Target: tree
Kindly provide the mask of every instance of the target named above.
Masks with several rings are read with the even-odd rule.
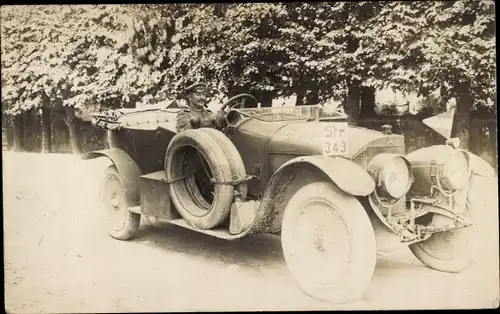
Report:
[[[282,16],[285,12],[281,4],[222,4],[218,5],[198,5],[176,21],[176,33],[172,38],[173,45],[169,53],[169,58],[172,62],[172,66],[167,69],[167,76],[173,90],[178,93],[192,80],[205,79],[219,94],[213,96],[221,98],[225,95],[231,95],[244,91],[256,94],[264,106],[270,106],[272,100],[280,91],[276,68],[284,68],[285,52],[287,43],[281,42],[279,46],[275,42],[277,37],[276,30],[280,26],[273,23],[285,20]],[[281,82],[286,81],[287,77],[281,77]],[[267,60],[275,60],[273,65]]]
[[[331,20],[330,25],[327,29],[326,35],[319,39],[322,42],[328,43],[330,47],[326,52],[328,58],[322,62],[327,73],[330,73],[330,81],[333,72],[335,75],[334,82],[342,82],[346,85],[347,93],[345,103],[345,109],[349,116],[349,123],[356,124],[360,114],[364,116],[372,116],[374,113],[374,105],[375,83],[368,79],[373,75],[371,69],[365,64],[372,55],[366,53],[367,47],[363,43],[363,37],[370,33],[369,21],[379,13],[384,6],[386,2],[368,2],[359,2],[327,3],[331,13],[324,21]],[[360,102],[362,102],[362,106],[360,111]],[[377,53],[373,50],[373,54]]]
[[[495,98],[495,72],[494,3],[489,1],[473,1],[468,0],[453,2],[387,2],[380,13],[367,21],[370,31],[360,35],[363,48],[359,52],[366,66],[372,71],[368,81],[379,87],[390,87],[407,92],[417,91],[419,95],[427,96],[434,91],[439,90],[444,102],[456,97],[457,103],[454,120],[453,136],[459,136],[466,149],[468,148],[468,130],[470,126],[470,109],[480,102]]]
[[[188,82],[202,77],[220,94],[215,96],[232,95],[242,92],[250,92],[257,95],[263,106],[270,106],[273,98],[280,96],[286,97],[297,94],[297,104],[323,102],[334,96],[342,96],[339,92],[345,85],[350,75],[342,65],[342,56],[347,48],[347,37],[343,35],[351,4],[342,3],[324,3],[320,4],[298,3],[247,3],[243,4],[178,5],[175,15],[171,13],[172,6],[154,7],[140,17],[136,31],[138,40],[133,44],[141,54],[142,62],[146,63],[157,60],[154,66],[166,75],[167,88],[176,96]],[[337,30],[338,37],[331,40],[325,38],[331,30]],[[145,35],[155,29],[160,30],[153,35]]]
[[[28,6],[20,10],[14,6],[2,7],[2,52],[2,78],[4,85],[2,97],[7,106],[6,113],[16,116],[26,111],[41,108],[43,125],[42,143],[47,143],[48,132],[47,123],[47,108],[58,110],[64,113],[70,136],[73,152],[81,151],[76,130],[75,119],[75,110],[80,110],[88,104],[96,103],[105,107],[120,107],[129,105],[147,88],[134,86],[119,80],[123,77],[135,76],[140,78],[148,70],[134,64],[128,52],[127,37],[130,21],[128,13],[132,7],[122,6],[104,6],[100,5],[70,6]]]
[[[16,6],[1,7],[2,59],[2,114],[7,114],[12,113],[14,116],[14,150],[22,150],[23,142],[23,119],[23,112],[42,107],[41,103],[43,95],[42,83],[37,75],[31,75],[34,68],[41,67],[36,57],[39,57],[36,53],[37,47],[33,40],[34,35],[41,30],[39,26],[36,30],[29,22],[34,15],[40,13],[35,9],[41,9],[38,7],[31,7],[26,10],[20,10]],[[47,21],[40,20],[41,27],[47,25]],[[45,132],[43,136],[48,136]]]
[[[168,98],[176,97],[178,90],[172,89],[172,82],[166,78],[167,70],[174,65],[175,60],[171,60],[170,56],[170,52],[174,44],[173,37],[183,26],[182,22],[185,17],[191,14],[193,10],[197,10],[198,5],[194,4],[173,4],[162,5],[139,5],[134,8],[133,18],[130,39],[130,49],[131,55],[134,59],[134,63],[143,70],[149,71],[151,75],[145,75],[140,82],[145,85],[139,101],[144,104],[149,104],[161,102]]]

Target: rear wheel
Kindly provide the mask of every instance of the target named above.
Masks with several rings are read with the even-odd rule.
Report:
[[[142,215],[128,211],[129,205],[126,199],[126,196],[122,181],[115,166],[109,166],[104,172],[101,184],[101,198],[103,207],[106,213],[108,226],[108,231],[111,237],[120,240],[129,240],[134,236],[139,226],[141,216]]]
[[[304,292],[317,299],[329,302],[340,303],[348,302],[361,297],[373,275],[376,261],[376,252],[375,235],[369,218],[364,209],[357,199],[341,191],[333,184],[326,182],[313,182],[299,189],[290,200],[284,214],[281,233],[283,249],[286,263],[293,277]]]

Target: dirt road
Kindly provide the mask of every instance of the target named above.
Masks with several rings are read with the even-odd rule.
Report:
[[[475,202],[484,205],[477,228],[480,241],[475,251],[479,261],[468,270],[460,274],[441,273],[427,268],[417,261],[406,247],[386,256],[379,256],[374,278],[363,300],[339,306],[317,301],[305,295],[296,287],[285,266],[278,237],[262,236],[229,242],[201,235],[173,226],[160,229],[142,224],[139,236],[131,242],[122,242],[111,239],[104,229],[103,217],[95,205],[96,184],[101,171],[108,163],[104,160],[80,161],[75,155],[46,155],[3,152],[5,296],[6,310],[11,313],[185,311],[221,310],[354,309],[459,308],[485,308],[498,307],[499,294],[497,182],[484,180],[476,186]]]

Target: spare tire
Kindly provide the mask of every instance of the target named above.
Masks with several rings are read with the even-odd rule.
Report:
[[[240,154],[237,149],[229,138],[223,133],[215,129],[209,128],[202,128],[198,130],[205,132],[209,134],[217,141],[220,146],[224,151],[227,158],[232,172],[232,177],[233,181],[241,181],[241,183],[235,186],[240,195],[243,200],[247,198],[248,188],[246,182],[243,180],[247,177],[246,169]]]
[[[233,199],[234,187],[226,182],[232,182],[232,171],[224,149],[209,133],[199,129],[191,129],[176,134],[172,139],[167,149],[164,162],[166,177],[170,182],[169,187],[171,200],[181,216],[193,226],[202,229],[210,229],[219,225],[228,217]],[[193,178],[195,173],[193,162],[188,161],[198,153],[203,157],[208,165],[214,180],[214,196],[211,204],[204,200],[199,189],[195,186]]]

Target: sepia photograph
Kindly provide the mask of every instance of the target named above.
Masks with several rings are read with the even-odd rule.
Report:
[[[218,3],[0,5],[4,298],[5,313],[112,313],[252,311],[498,309],[500,296],[495,1],[487,0],[449,1],[228,2]]]

